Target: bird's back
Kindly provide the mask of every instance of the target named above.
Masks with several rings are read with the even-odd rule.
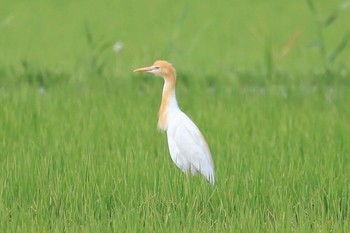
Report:
[[[205,176],[210,183],[214,184],[215,180],[214,175],[214,167],[209,148],[202,134],[198,128],[188,116],[181,111],[182,110],[177,109],[173,111],[168,111],[169,123],[167,130],[167,135],[170,154],[173,161],[183,172],[188,173],[190,170],[194,175],[198,172]]]

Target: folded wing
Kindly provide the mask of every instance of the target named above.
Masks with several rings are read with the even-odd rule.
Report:
[[[194,176],[199,171],[211,184],[215,184],[214,171],[214,167],[209,148],[203,136],[198,128],[191,120],[191,119],[181,112],[181,113],[177,115],[175,119],[169,126],[167,132],[168,141],[170,153],[173,161],[183,172],[188,173],[189,169]]]

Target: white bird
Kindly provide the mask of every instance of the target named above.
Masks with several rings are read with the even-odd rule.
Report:
[[[176,76],[176,71],[169,62],[158,60],[152,66],[136,69],[133,72],[146,72],[151,73],[157,76],[161,76],[164,80],[161,105],[159,112],[158,128],[163,131],[166,131],[167,135],[168,145],[171,157],[177,167],[187,174],[191,171],[192,175],[196,175],[199,171],[213,186],[215,182],[214,173],[214,166],[209,147],[197,126],[193,122],[186,114],[181,111],[178,105],[175,92]]]

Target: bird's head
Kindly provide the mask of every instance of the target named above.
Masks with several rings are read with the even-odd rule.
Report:
[[[152,66],[141,68],[135,69],[134,72],[146,72],[154,74],[154,75],[159,76],[166,78],[171,77],[169,76],[175,77],[176,71],[172,65],[172,64],[166,61],[159,60],[155,62],[154,63]]]

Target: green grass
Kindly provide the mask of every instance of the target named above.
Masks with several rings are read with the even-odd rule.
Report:
[[[331,66],[326,68],[317,50],[307,45],[318,36],[306,2],[296,2],[285,8],[285,4],[273,0],[263,3],[241,1],[237,2],[206,3],[197,1],[155,2],[99,3],[91,1],[84,4],[77,2],[9,2],[1,4],[0,15],[0,141],[0,232],[347,232],[350,227],[350,130],[349,47],[345,49]],[[148,65],[158,58],[170,60],[178,70],[177,96],[181,107],[197,124],[205,136],[211,149],[216,169],[216,184],[213,188],[201,177],[187,178],[170,160],[165,135],[156,130],[158,108],[160,103],[162,82],[159,78],[132,74],[133,68]],[[325,34],[325,46],[334,47],[340,40],[339,33],[349,20],[345,13]],[[279,53],[296,30],[302,30],[302,34],[285,57],[280,58]],[[320,14],[327,14],[342,1],[316,5]],[[115,41],[121,41],[125,46],[117,55],[111,49]],[[34,11],[40,6],[40,12]]]

